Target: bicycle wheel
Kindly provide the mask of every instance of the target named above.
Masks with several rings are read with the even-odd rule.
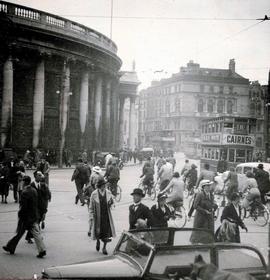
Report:
[[[175,212],[175,218],[173,220],[173,224],[174,224],[176,228],[183,228],[186,224],[187,220],[187,216],[184,206],[182,206],[178,208],[177,209]]]
[[[122,191],[120,186],[118,184],[117,187],[117,192],[115,197],[115,201],[118,202],[120,202],[121,198],[121,195]]]
[[[266,225],[269,219],[269,212],[266,206],[261,203],[258,203],[255,207],[253,211],[251,216],[254,220],[257,225],[262,227]]]

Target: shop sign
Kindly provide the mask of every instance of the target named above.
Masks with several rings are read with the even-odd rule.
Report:
[[[251,146],[255,146],[255,137],[250,135],[238,135],[228,134],[224,134],[222,144],[227,145],[238,145]]]
[[[215,143],[219,144],[220,142],[220,134],[215,134],[213,135],[209,134],[205,134],[204,136],[203,134],[202,141],[205,143]]]
[[[169,142],[175,142],[175,137],[162,137],[162,141],[163,141],[166,142],[164,141]]]

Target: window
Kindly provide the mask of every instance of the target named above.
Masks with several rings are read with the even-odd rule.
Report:
[[[214,86],[212,84],[209,88],[210,93],[214,93]]]
[[[166,103],[165,112],[168,113],[170,113],[170,102],[167,98]]]
[[[213,112],[214,103],[212,99],[210,99],[207,104],[207,110],[210,114],[211,113]]]
[[[233,149],[229,149],[229,162],[234,162],[235,160],[235,150]]]
[[[180,100],[181,99],[177,98],[175,100],[175,112],[180,112]]]
[[[230,100],[228,100],[227,105],[227,112],[228,114],[232,114],[233,112],[233,102]]]
[[[224,90],[224,86],[219,86],[219,93],[222,94],[223,94]]]
[[[200,92],[204,92],[204,85],[200,85]]]
[[[198,112],[203,112],[203,101],[201,98],[198,102]]]
[[[219,113],[223,113],[223,101],[222,100],[218,100],[217,107],[217,112]]]
[[[261,114],[261,111],[262,107],[260,103],[258,103],[257,106],[257,113],[260,117]]]
[[[236,149],[236,162],[245,162],[245,154],[246,150],[242,149]]]
[[[255,113],[255,105],[256,104],[252,103],[250,105],[250,112],[253,116]]]
[[[229,94],[233,94],[233,86],[229,86]]]
[[[259,136],[256,140],[256,146],[260,148],[262,147],[262,138],[260,137]]]

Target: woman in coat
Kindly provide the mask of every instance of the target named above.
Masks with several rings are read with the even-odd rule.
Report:
[[[231,203],[230,203],[226,206],[225,206],[222,214],[221,219],[222,224],[216,233],[217,239],[223,242],[233,242],[240,243],[240,239],[239,226],[247,231],[247,228],[243,222],[240,217],[240,206],[239,208],[240,195],[237,193],[233,193],[231,196]],[[234,230],[234,234],[233,235],[227,234],[226,229],[223,233],[222,230],[222,226],[225,222],[229,222],[229,224],[233,226]]]
[[[210,191],[213,182],[209,180],[202,180],[200,184],[202,190],[196,196],[194,203],[194,208],[196,211],[194,219],[194,223],[193,228],[205,229],[213,231],[214,227],[214,218],[213,213],[216,208],[214,201],[213,195]],[[195,243],[209,243],[213,242],[213,238],[211,237],[209,233],[205,232],[197,231],[193,231],[190,238],[190,242],[194,244]]]
[[[111,237],[115,237],[115,230],[113,221],[110,209],[113,203],[113,197],[111,192],[106,189],[106,182],[102,177],[96,184],[97,189],[92,193],[90,198],[89,213],[89,217],[90,227],[89,231],[93,240],[97,240],[96,243],[96,250],[99,251],[100,249],[100,239],[103,243],[103,247],[102,252],[106,255],[108,254],[106,248],[107,243],[111,241]]]

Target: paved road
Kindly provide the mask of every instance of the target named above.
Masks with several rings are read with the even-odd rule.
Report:
[[[43,233],[48,255],[43,259],[37,259],[35,245],[27,244],[23,238],[17,248],[15,255],[10,255],[0,251],[0,278],[30,278],[35,273],[39,274],[44,267],[52,266],[97,259],[103,257],[103,255],[95,251],[95,242],[91,241],[87,235],[88,227],[88,218],[87,207],[74,204],[75,192],[74,184],[70,180],[72,174],[72,170],[68,169],[62,170],[52,170],[50,176],[52,196],[52,201],[49,206],[49,210],[46,221],[46,228]],[[122,199],[113,210],[113,214],[118,237],[122,231],[128,228],[128,207],[132,202],[132,198],[130,195],[132,189],[138,185],[141,172],[141,165],[126,166],[121,172]],[[16,229],[18,204],[13,203],[10,196],[9,205],[0,204],[0,243],[1,247],[5,244],[14,233]],[[251,243],[258,246],[266,256],[267,238],[267,227],[259,228],[248,221],[249,233],[241,233],[242,240],[247,243]],[[178,161],[177,170],[181,170],[184,160],[183,155],[178,155]],[[112,254],[117,238],[108,245],[109,254]],[[150,206],[153,202],[146,198],[145,203]],[[187,226],[192,226],[192,221],[190,221]]]

